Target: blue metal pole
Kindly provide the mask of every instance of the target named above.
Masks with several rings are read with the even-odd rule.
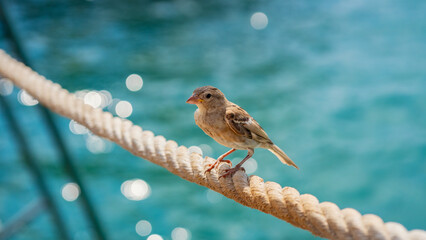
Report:
[[[84,185],[72,160],[71,157],[58,128],[54,122],[52,114],[43,106],[39,105],[39,108],[49,127],[51,135],[55,142],[61,156],[62,162],[65,169],[73,180],[80,188],[81,194],[80,196],[81,202],[85,211],[86,215],[92,224],[98,239],[102,240],[107,238],[106,236],[100,222],[88,197],[88,195]],[[23,63],[30,67],[31,65],[29,60],[25,53],[21,44],[20,43],[18,35],[14,30],[12,25],[8,18],[6,9],[4,5],[3,1],[0,1],[0,15],[3,15],[3,20],[5,24],[5,28],[7,33],[10,37],[14,49],[16,53]]]
[[[3,109],[4,115],[8,121],[16,139],[19,143],[20,152],[22,155],[23,160],[32,174],[35,181],[38,187],[45,199],[46,203],[49,208],[52,217],[53,223],[57,226],[58,233],[61,239],[71,240],[67,233],[66,226],[61,216],[57,206],[52,195],[49,191],[46,179],[44,177],[31,152],[27,140],[18,125],[18,122],[13,115],[12,111],[5,98],[0,95],[0,102]]]

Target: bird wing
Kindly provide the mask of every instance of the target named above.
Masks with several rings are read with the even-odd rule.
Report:
[[[234,104],[232,104],[227,107],[225,116],[225,120],[227,124],[233,132],[237,134],[257,141],[263,143],[272,143],[265,131],[262,128],[245,110]]]

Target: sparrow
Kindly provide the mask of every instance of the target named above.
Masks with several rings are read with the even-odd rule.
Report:
[[[270,151],[283,163],[299,169],[296,165],[278,146],[273,143],[258,122],[239,106],[227,100],[224,94],[217,88],[210,86],[203,86],[194,90],[192,95],[185,103],[194,104],[198,107],[194,114],[195,123],[209,136],[213,138],[218,143],[232,149],[221,155],[205,172],[209,172],[221,162],[232,163],[228,160],[223,159],[236,150],[248,150],[247,156],[233,168],[226,170],[221,177],[225,177],[233,174],[239,170],[245,161],[251,158],[254,153],[254,148],[264,148]]]

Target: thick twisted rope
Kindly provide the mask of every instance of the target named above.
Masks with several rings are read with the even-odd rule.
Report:
[[[116,117],[113,117],[111,113],[89,106],[59,85],[48,80],[0,50],[0,74],[9,79],[16,85],[25,90],[42,104],[52,110],[85,126],[96,135],[106,138],[118,144],[135,155],[148,160],[187,180],[209,188],[248,207],[254,208],[288,222],[295,226],[309,231],[315,235],[325,238],[334,239],[390,239],[394,240],[399,239],[426,240],[426,232],[422,230],[407,231],[401,224],[392,222],[384,223],[380,217],[371,214],[363,215],[351,208],[340,210],[336,204],[329,202],[319,203],[317,198],[309,194],[300,195],[296,189],[289,187],[282,188],[277,182],[264,182],[262,178],[253,175],[249,177],[242,171],[238,171],[232,177],[219,178],[220,174],[230,166],[226,164],[220,165],[219,170],[213,170],[209,173],[204,173],[206,165],[213,163],[214,159],[208,157],[204,159],[200,154],[190,153],[185,146],[179,146],[175,141],[167,140],[162,136],[156,136],[150,131],[144,130],[130,121]]]

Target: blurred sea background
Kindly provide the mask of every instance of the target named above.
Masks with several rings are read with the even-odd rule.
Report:
[[[202,1],[186,0],[164,1],[114,1],[42,0],[12,1],[4,1],[14,27],[33,66],[39,73],[77,94],[89,103],[128,119],[148,130],[187,146],[199,146],[207,156],[217,157],[227,150],[203,133],[195,124],[193,118],[194,106],[184,103],[197,86],[212,85],[222,90],[230,100],[245,108],[263,127],[269,135],[300,167],[299,171],[283,165],[268,151],[260,149],[245,167],[249,173],[314,195],[321,201],[331,201],[341,208],[352,207],[364,214],[373,213],[388,221],[400,222],[408,229],[426,229],[426,2],[421,0],[337,1],[280,0],[260,1]],[[147,161],[141,160],[112,143],[93,136],[70,120],[56,115],[55,119],[84,181],[109,239],[316,239],[310,233],[261,212],[244,207],[210,190],[188,182]],[[49,181],[49,187],[59,205],[73,239],[93,239],[92,229],[84,217],[78,198],[78,190],[65,173],[43,118],[31,99],[24,93],[0,80],[0,90],[11,105],[38,161]],[[17,142],[2,112],[0,118],[0,228],[26,204],[40,196],[32,178],[22,161]],[[58,239],[47,211],[10,239]],[[13,54],[4,26],[0,22],[0,48]],[[235,164],[245,156],[246,151],[238,151],[229,157]]]

